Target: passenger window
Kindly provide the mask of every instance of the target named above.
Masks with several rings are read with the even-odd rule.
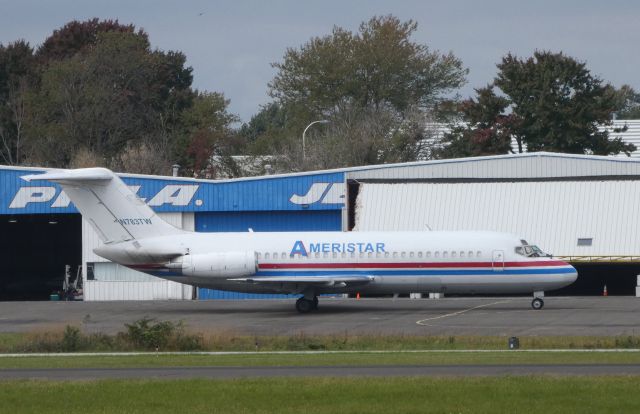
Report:
[[[456,252],[454,251],[452,252],[451,253],[451,257],[454,258],[456,257]]]
[[[465,252],[463,251],[460,252],[460,257],[463,258],[465,257]]]
[[[269,252],[265,253],[265,259],[269,259],[270,258],[270,254],[268,253]]]
[[[355,258],[355,253],[353,252],[351,252],[350,255],[351,258]]]
[[[346,258],[346,252],[342,252],[341,255],[342,258]]]
[[[368,258],[371,258],[372,257],[372,253],[370,251],[367,255]]]
[[[323,258],[328,258],[328,252],[324,252],[323,254]]]
[[[376,252],[376,258],[380,258],[381,257],[381,253],[380,252]]]
[[[434,256],[435,258],[439,258],[439,251],[435,251]]]
[[[477,252],[476,256],[479,257],[481,257],[482,256],[482,252],[481,251],[477,251]]]
[[[471,258],[473,257],[473,251],[469,251],[468,253],[468,257]]]
[[[364,257],[364,253],[362,252],[359,253],[359,258],[363,258]]]
[[[429,258],[431,257],[431,252],[429,251],[426,252],[426,257]]]
[[[282,252],[281,254],[281,258],[284,259],[286,259],[286,253]]]
[[[393,258],[397,258],[398,256],[398,252],[393,252]]]
[[[333,252],[332,254],[332,258],[337,258],[338,256],[336,252]]]
[[[385,257],[389,257],[390,255],[390,253],[389,252],[385,252],[384,255]]]
[[[315,253],[315,258],[320,258],[320,253],[318,252]]]
[[[401,254],[401,257],[404,258],[406,257],[406,252],[403,251]]]
[[[409,257],[412,258],[414,257],[414,252],[410,252]]]
[[[447,258],[448,254],[448,253],[447,251],[443,251],[442,256],[443,258]]]
[[[260,259],[261,258],[261,254],[259,251],[257,254],[257,258]]]

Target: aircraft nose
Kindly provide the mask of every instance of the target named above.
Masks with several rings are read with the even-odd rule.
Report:
[[[573,266],[568,263],[564,262],[562,262],[564,267],[567,267],[571,269],[571,271],[566,272],[564,278],[567,283],[567,284],[571,284],[577,280],[578,274],[577,270]]]

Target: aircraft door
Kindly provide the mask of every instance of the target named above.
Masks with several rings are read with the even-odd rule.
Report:
[[[500,272],[504,270],[504,251],[500,250],[495,250],[493,251],[492,262],[493,270],[497,272]]]

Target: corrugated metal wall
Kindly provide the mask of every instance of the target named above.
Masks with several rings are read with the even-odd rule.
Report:
[[[153,300],[192,299],[194,287],[165,280],[118,265],[96,255],[92,249],[102,244],[92,227],[83,219],[82,226],[82,238],[83,270],[85,291],[83,299],[87,301],[96,300],[102,301],[111,300]],[[194,227],[194,213],[158,213],[159,217],[178,228],[193,231]],[[87,263],[95,263],[93,271],[95,280],[87,280]]]
[[[555,255],[568,256],[611,256],[640,254],[640,239],[637,235],[640,228],[640,181],[555,181],[551,182],[514,182],[435,184],[431,183],[381,184],[361,184],[357,203],[355,231],[378,230],[427,230],[427,226],[434,230],[486,230],[508,232],[522,237]],[[577,246],[577,238],[592,238],[592,246]]]
[[[256,232],[265,231],[341,231],[342,210],[325,211],[282,211],[260,212],[223,212],[195,213],[195,231],[210,232],[243,232],[251,228]],[[299,295],[252,294],[198,288],[198,299],[256,299],[297,297]]]
[[[163,300],[172,299],[176,300],[185,299],[191,299],[192,295],[192,290],[190,286],[185,285],[166,280],[139,282],[141,281],[99,281],[93,280],[85,282],[84,289],[84,300],[91,301],[110,301],[133,300]]]

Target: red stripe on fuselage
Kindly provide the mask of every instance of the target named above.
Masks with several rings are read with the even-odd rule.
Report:
[[[464,268],[487,267],[493,267],[493,262],[403,262],[363,263],[352,263],[347,262],[343,263],[259,263],[259,269],[312,269],[357,268],[374,268],[378,269],[383,268]],[[526,262],[505,262],[503,267],[547,267],[568,266],[568,263],[561,261],[528,261]],[[500,262],[495,265],[502,267]]]

